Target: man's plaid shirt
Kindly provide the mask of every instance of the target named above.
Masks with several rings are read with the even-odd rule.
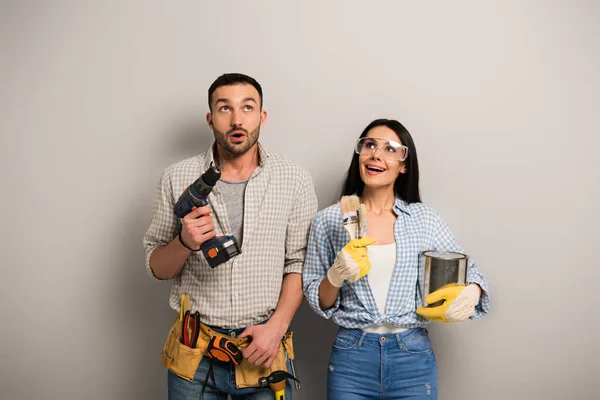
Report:
[[[288,159],[273,153],[267,153],[259,143],[260,164],[249,179],[245,193],[243,230],[244,236],[241,254],[214,268],[210,267],[201,252],[192,253],[186,262],[180,276],[175,278],[170,294],[170,306],[179,312],[181,293],[188,293],[191,297],[192,310],[200,312],[201,320],[206,324],[226,328],[241,328],[261,322],[271,316],[278,302],[284,275],[290,273],[302,273],[309,229],[317,209],[317,201],[311,177],[307,171]],[[150,275],[154,276],[149,264],[150,255],[155,248],[166,245],[178,235],[181,225],[173,210],[174,204],[186,187],[195,181],[213,162],[212,146],[206,153],[178,162],[166,168],[157,190],[152,220],[143,240],[146,252],[146,266]],[[213,223],[218,236],[231,234],[224,202],[220,190],[219,181],[207,198],[213,211]]]

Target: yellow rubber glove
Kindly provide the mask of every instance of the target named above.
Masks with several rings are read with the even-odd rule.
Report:
[[[463,321],[475,313],[475,307],[479,302],[481,291],[477,284],[470,284],[466,286],[455,284],[449,284],[428,295],[424,300],[429,304],[444,300],[443,304],[436,307],[419,307],[416,312],[429,320],[437,322],[458,322]]]
[[[370,271],[371,264],[367,254],[367,246],[376,242],[375,238],[363,237],[363,238],[351,240],[346,246],[339,251],[333,264],[327,273],[327,277],[333,286],[341,287],[344,281],[355,282],[366,275]]]

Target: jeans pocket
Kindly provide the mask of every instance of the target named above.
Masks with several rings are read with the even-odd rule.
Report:
[[[426,330],[421,328],[420,328],[418,332],[404,339],[403,340],[403,346],[404,350],[410,353],[427,353],[432,352],[432,346]]]
[[[333,344],[333,347],[339,350],[348,350],[356,347],[359,341],[359,337],[352,335],[344,333],[339,333],[336,337]]]

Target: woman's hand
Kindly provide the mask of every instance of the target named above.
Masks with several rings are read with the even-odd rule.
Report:
[[[376,238],[364,237],[363,238],[351,240],[343,249],[339,251],[333,264],[327,273],[327,277],[331,284],[336,287],[341,287],[344,281],[355,282],[364,276],[369,272],[371,265],[370,261],[367,255],[367,246],[376,242]]]
[[[443,322],[460,322],[465,320],[475,313],[475,307],[480,302],[481,290],[478,284],[470,284],[466,286],[455,284],[445,285],[445,286],[430,294],[424,300],[429,304],[444,300],[443,304],[436,307],[419,307],[416,311],[418,314],[432,321]]]

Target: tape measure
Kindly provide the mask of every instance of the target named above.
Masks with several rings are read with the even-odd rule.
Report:
[[[232,363],[235,365],[239,365],[242,360],[242,354],[239,348],[234,344],[230,341],[223,337],[219,337],[213,336],[209,343],[206,351],[206,355],[215,360],[220,361],[224,363]]]

